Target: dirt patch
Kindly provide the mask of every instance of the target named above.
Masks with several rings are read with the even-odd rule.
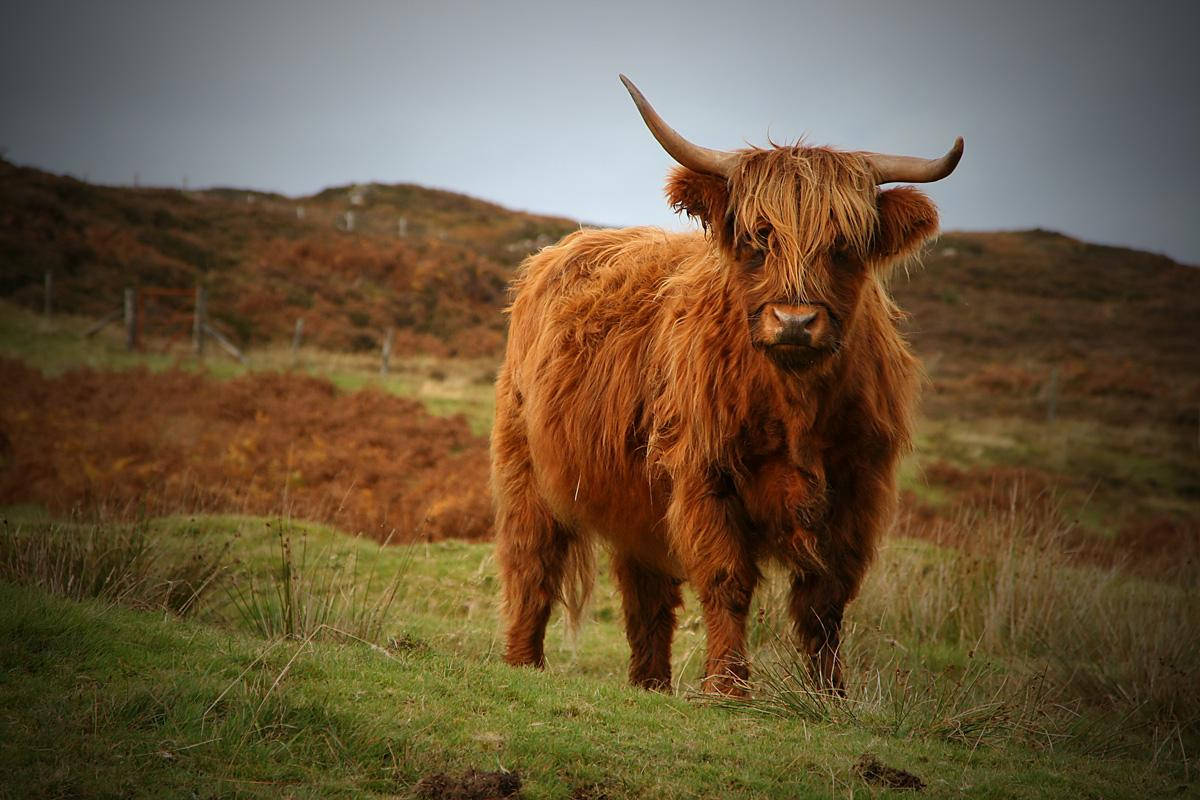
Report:
[[[926,784],[917,776],[904,770],[888,766],[879,761],[877,757],[869,753],[865,753],[855,765],[855,771],[867,782],[873,785],[896,789],[909,789],[920,791],[924,789]]]
[[[334,524],[350,532],[396,541],[487,538],[491,532],[487,440],[472,433],[464,417],[432,417],[418,402],[371,389],[341,395],[329,381],[296,374],[257,373],[222,382],[184,371],[154,373],[142,370],[119,372],[75,371],[50,379],[18,362],[0,360],[0,503],[36,502],[56,511],[104,509],[117,515],[204,512],[279,514]]]
[[[517,772],[469,770],[461,775],[452,776],[442,773],[431,774],[421,779],[415,787],[416,797],[426,800],[501,800],[505,798],[520,798],[521,780]]]

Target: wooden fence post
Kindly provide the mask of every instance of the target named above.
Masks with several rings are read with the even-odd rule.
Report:
[[[131,351],[135,349],[137,345],[137,333],[136,316],[135,289],[127,287],[124,291],[124,318],[126,330],[126,349]]]
[[[206,291],[203,286],[197,285],[195,291],[195,301],[193,321],[193,344],[194,352],[197,358],[203,358],[206,314]]]
[[[304,322],[303,318],[297,318],[296,322],[291,346],[292,364],[293,370],[299,366],[299,349],[301,345],[303,336]]]
[[[380,370],[380,374],[384,376],[388,375],[390,357],[393,343],[394,329],[390,327],[386,330],[382,348],[382,356]]]

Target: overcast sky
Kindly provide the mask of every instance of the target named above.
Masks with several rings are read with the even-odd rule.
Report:
[[[205,186],[230,185],[300,194],[355,181],[412,182],[461,191],[513,207],[602,223],[683,225],[665,207],[660,186],[670,161],[648,134],[616,75],[628,73],[671,124],[697,143],[721,149],[805,137],[810,143],[929,156],[942,154],[958,134],[966,138],[966,157],[953,177],[927,188],[942,208],[945,229],[1052,228],[1093,241],[1132,245],[1200,264],[1200,60],[1197,2],[745,2],[460,3],[146,2],[43,2],[7,8],[0,32],[0,143],[10,160],[99,182]]]

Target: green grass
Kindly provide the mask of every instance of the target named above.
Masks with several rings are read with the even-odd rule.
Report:
[[[0,356],[21,360],[49,375],[58,375],[72,368],[85,367],[96,369],[127,369],[144,365],[153,369],[167,369],[179,359],[162,353],[126,351],[123,345],[123,333],[116,330],[120,325],[116,323],[92,338],[84,338],[83,334],[94,321],[84,317],[57,315],[48,320],[8,301],[0,301]]]
[[[867,789],[850,771],[858,756],[867,749],[923,775],[934,796],[1074,795],[1089,788],[1126,785],[1131,795],[1162,785],[1144,773],[1130,780],[1128,763],[1076,764],[1058,757],[1036,762],[949,745],[887,740],[870,734],[754,717],[627,689],[618,683],[556,671],[546,675],[507,668],[488,659],[466,660],[422,647],[389,654],[365,647],[286,641],[267,643],[205,627],[93,604],[75,604],[3,585],[0,589],[0,638],[7,708],[0,725],[5,740],[23,745],[5,748],[0,763],[11,791],[36,795],[156,797],[225,794],[272,796],[389,795],[406,789],[427,772],[503,768],[521,773],[529,797],[565,797],[578,787],[600,785],[612,797],[719,797],[826,796]]]
[[[1183,446],[1168,432],[1152,426],[1133,425],[1117,427],[1086,419],[1064,419],[1052,424],[1013,417],[989,417],[974,419],[921,419],[916,450],[907,460],[901,475],[902,486],[935,506],[947,506],[955,500],[953,492],[929,483],[922,474],[922,465],[941,461],[962,468],[1027,468],[1051,478],[1068,512],[1094,532],[1110,536],[1126,523],[1160,513],[1193,520],[1200,517],[1200,481],[1196,451]]]
[[[602,575],[590,622],[573,645],[554,624],[545,674],[500,664],[495,570],[490,546],[455,542],[381,548],[320,526],[241,517],[175,517],[145,522],[157,558],[166,565],[232,542],[222,579],[188,619],[91,600],[68,601],[34,586],[0,582],[0,741],[22,743],[0,749],[0,778],[11,796],[316,796],[407,795],[421,775],[478,768],[517,770],[527,798],[564,798],[587,787],[611,797],[817,797],[877,795],[853,766],[865,752],[922,777],[929,797],[1160,796],[1194,780],[1178,746],[1195,744],[1195,699],[1170,695],[1195,677],[1195,638],[1186,621],[1196,608],[1194,590],[1114,577],[1105,571],[1055,567],[1015,593],[1010,580],[1030,564],[1001,558],[995,546],[964,554],[905,539],[889,543],[848,621],[849,700],[832,704],[809,692],[781,640],[779,583],[762,589],[754,629],[754,703],[721,704],[695,696],[704,641],[697,606],[690,594],[675,645],[677,691],[669,697],[627,688],[618,597]],[[253,580],[266,595],[283,577],[280,537],[290,541],[296,597],[316,602],[365,585],[360,602],[339,605],[314,625],[270,636],[235,598]],[[1135,644],[1151,658],[1169,654],[1188,675],[1171,683],[1156,673],[1171,710],[1140,694],[1124,704],[1108,696],[1115,688],[1137,693],[1151,680],[1125,652]],[[54,523],[26,508],[7,515],[27,535],[84,536],[92,522]],[[1180,641],[1182,654],[1135,630],[1092,641],[1108,625],[1091,624],[1088,611],[1110,612]],[[1096,647],[1108,648],[1110,676],[1082,670],[1098,687],[1093,694],[1063,678],[1096,658]],[[395,595],[366,636],[345,635],[344,627],[391,590]],[[1046,623],[1075,640],[1052,658],[1044,651]],[[1170,629],[1164,608],[1183,620]]]
[[[279,346],[250,351],[244,366],[210,344],[204,359],[197,359],[191,352],[189,342],[176,343],[167,350],[163,342],[149,342],[143,350],[130,352],[124,346],[124,332],[117,323],[89,339],[82,336],[95,320],[59,314],[48,320],[6,301],[0,300],[0,357],[18,359],[48,375],[59,375],[71,369],[122,370],[144,367],[156,371],[170,369],[201,370],[215,378],[226,379],[254,370],[282,371],[293,370],[328,379],[345,393],[371,387],[421,401],[430,413],[446,416],[463,413],[476,434],[485,435],[491,430],[494,396],[492,384],[496,363],[489,359],[442,359],[425,355],[392,356],[387,376],[379,374],[380,361],[377,353],[337,353],[303,347],[296,358],[288,347]]]
[[[651,797],[874,796],[885,791],[864,783],[854,767],[865,752],[921,776],[931,797],[1153,796],[1194,790],[1194,757],[1200,745],[1200,631],[1195,565],[1182,563],[1161,583],[1071,560],[1063,515],[1110,532],[1124,507],[1195,513],[1195,474],[1158,431],[1071,419],[1052,428],[1027,419],[923,420],[916,454],[905,462],[900,481],[925,503],[953,516],[956,489],[925,479],[926,466],[942,460],[961,468],[1031,466],[1061,479],[1065,514],[1043,517],[1019,505],[953,517],[959,545],[952,550],[908,538],[889,542],[847,618],[846,665],[851,697],[834,703],[813,686],[786,643],[782,581],[773,576],[758,593],[751,629],[754,701],[720,704],[697,696],[705,636],[697,602],[689,593],[675,642],[673,694],[665,697],[628,689],[619,597],[602,574],[588,624],[573,642],[555,618],[545,674],[501,665],[496,572],[489,546],[454,542],[382,548],[316,524],[232,516],[166,517],[132,525],[53,519],[37,506],[8,507],[0,563],[0,741],[21,743],[0,749],[0,796],[406,795],[425,773],[505,768],[522,774],[527,797]],[[79,335],[90,321],[60,316],[50,321],[0,302],[0,353],[54,374],[76,367],[202,369],[217,379],[256,369],[299,369],[329,378],[345,392],[372,386],[421,400],[433,413],[464,413],[478,434],[491,428],[493,361],[398,357],[384,378],[374,355],[302,351],[298,365],[285,347],[252,352],[247,368],[216,352],[200,363],[186,353],[127,353],[115,328],[87,341]],[[223,566],[201,594],[187,590],[218,556]]]

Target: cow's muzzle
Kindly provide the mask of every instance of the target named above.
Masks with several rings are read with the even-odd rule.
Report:
[[[808,304],[768,303],[760,311],[754,333],[755,342],[781,366],[790,369],[801,369],[811,366],[836,349],[836,323],[823,305]]]
[[[823,306],[806,304],[800,305],[769,303],[762,310],[758,339],[768,346],[806,347],[816,349],[824,349],[832,344],[833,325],[829,313]]]

